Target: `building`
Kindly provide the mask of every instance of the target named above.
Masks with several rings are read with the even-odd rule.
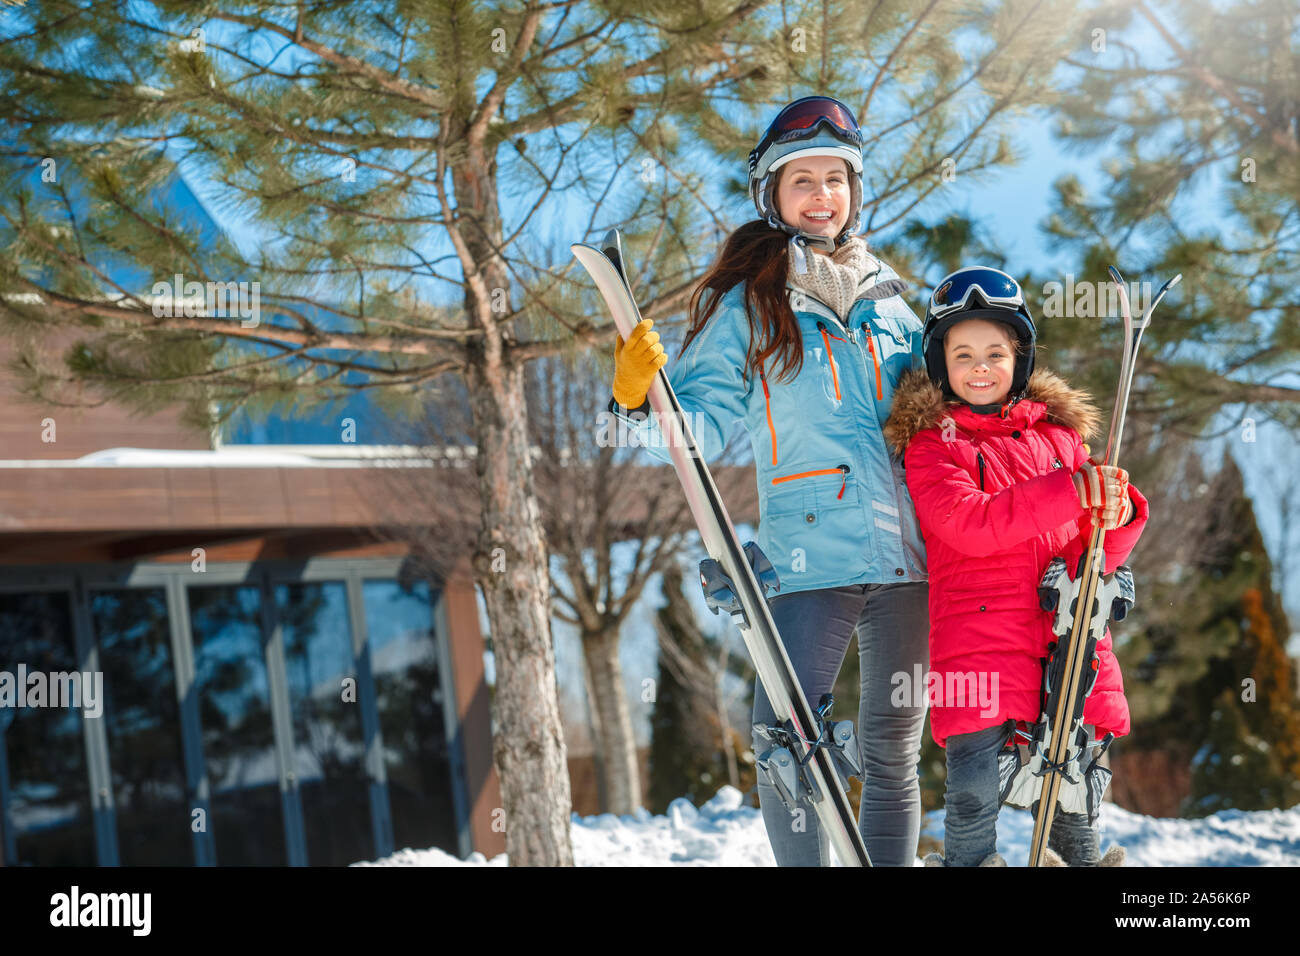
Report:
[[[393,492],[394,469],[439,467],[424,456],[357,445],[305,446],[227,445],[182,427],[173,414],[134,418],[112,405],[80,410],[18,402],[12,377],[0,375],[0,781],[0,865],[339,865],[378,857],[404,847],[438,847],[456,855],[504,851],[504,835],[492,830],[492,810],[501,803],[491,755],[489,698],[474,588],[464,564],[441,580],[422,570],[411,545],[383,530],[408,526],[413,514]],[[207,213],[178,176],[161,189],[164,201],[203,221]],[[40,685],[83,693],[82,706],[56,706]],[[278,433],[292,437],[294,423],[280,421]]]

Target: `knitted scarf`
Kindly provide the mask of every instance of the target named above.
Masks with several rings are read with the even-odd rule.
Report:
[[[845,320],[864,280],[880,267],[877,261],[868,251],[866,243],[860,236],[853,236],[830,255],[808,252],[807,257],[808,267],[806,272],[798,272],[792,260],[788,275],[790,283],[808,292],[832,308],[841,319]]]

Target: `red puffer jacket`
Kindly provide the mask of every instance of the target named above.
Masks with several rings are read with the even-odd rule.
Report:
[[[965,403],[945,403],[937,387],[918,369],[900,381],[885,434],[897,454],[903,455],[907,482],[926,544],[930,585],[931,730],[939,746],[951,735],[974,732],[1009,720],[1036,722],[1041,706],[1041,659],[1052,639],[1050,614],[1039,608],[1037,586],[1052,557],[1062,555],[1072,578],[1092,528],[1087,510],[1081,506],[1071,476],[1089,457],[1083,442],[1095,431],[1100,416],[1088,397],[1045,369],[1034,371],[1025,398],[1003,415],[978,413]],[[1084,720],[1103,733],[1128,734],[1131,722],[1109,630],[1098,646],[1099,676],[1085,707]],[[1136,514],[1128,525],[1105,534],[1106,573],[1124,562],[1138,539],[1149,515],[1146,499],[1130,484]]]

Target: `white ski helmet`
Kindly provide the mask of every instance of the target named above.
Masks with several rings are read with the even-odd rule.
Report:
[[[853,113],[845,104],[831,97],[817,95],[802,98],[787,105],[770,125],[749,157],[749,192],[759,217],[770,226],[791,236],[793,243],[814,246],[830,253],[860,228],[863,197],[861,133]],[[784,222],[777,211],[774,200],[777,170],[797,156],[829,156],[845,160],[849,168],[851,192],[848,221],[835,240],[802,231]]]

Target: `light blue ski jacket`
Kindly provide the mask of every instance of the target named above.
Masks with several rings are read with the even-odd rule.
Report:
[[[720,454],[737,420],[744,424],[755,458],[760,512],[758,543],[778,573],[783,593],[856,584],[926,581],[924,546],[899,459],[889,452],[881,430],[890,413],[895,385],[908,369],[925,366],[921,346],[923,326],[900,296],[906,287],[892,268],[881,262],[879,271],[867,279],[844,324],[831,308],[804,290],[791,286],[786,290],[803,338],[804,362],[798,375],[783,383],[773,374],[743,374],[750,334],[740,284],[725,294],[713,316],[672,366],[668,376],[706,462]],[[654,458],[671,460],[655,417],[628,413],[612,402],[610,407]]]

